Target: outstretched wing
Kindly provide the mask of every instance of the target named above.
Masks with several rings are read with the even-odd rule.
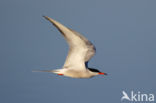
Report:
[[[66,58],[66,60],[63,67],[66,68],[80,69],[84,69],[85,67],[85,62],[88,62],[95,53],[95,49],[94,45],[83,36],[79,33],[73,30],[66,27],[60,23],[54,20],[53,19],[46,16],[43,16],[48,20],[59,30],[66,40],[69,46],[69,50],[68,54]]]

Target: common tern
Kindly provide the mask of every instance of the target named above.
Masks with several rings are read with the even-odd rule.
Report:
[[[42,16],[46,19],[52,23],[60,32],[63,35],[69,46],[69,49],[68,54],[66,58],[66,60],[62,68],[61,69],[49,70],[43,70],[40,72],[49,72],[56,73],[58,75],[65,76],[73,78],[90,78],[97,75],[107,75],[107,74],[96,69],[92,68],[88,68],[88,62],[92,57],[95,53],[96,51],[95,47],[92,43],[79,33],[71,29],[66,27],[62,24],[55,20],[47,16]]]

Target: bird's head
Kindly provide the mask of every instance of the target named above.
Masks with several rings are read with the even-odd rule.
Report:
[[[98,75],[107,75],[107,73],[101,72],[99,70],[92,68],[88,68],[91,72],[96,73]]]

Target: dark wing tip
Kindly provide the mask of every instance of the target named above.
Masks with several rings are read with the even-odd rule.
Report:
[[[49,17],[48,16],[44,16],[43,14],[42,18],[43,17],[48,20],[49,20]]]
[[[60,31],[62,35],[66,37],[66,35],[64,33],[56,23],[55,22],[57,21],[53,22],[55,21],[51,18],[47,16],[45,16],[43,15],[44,18],[49,21]]]

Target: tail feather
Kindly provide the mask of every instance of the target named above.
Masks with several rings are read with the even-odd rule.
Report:
[[[56,69],[54,70],[35,70],[31,72],[48,72],[55,73],[59,73],[61,72],[59,71],[63,69]]]
[[[31,71],[34,72],[55,72],[52,70],[33,70],[35,71]]]

